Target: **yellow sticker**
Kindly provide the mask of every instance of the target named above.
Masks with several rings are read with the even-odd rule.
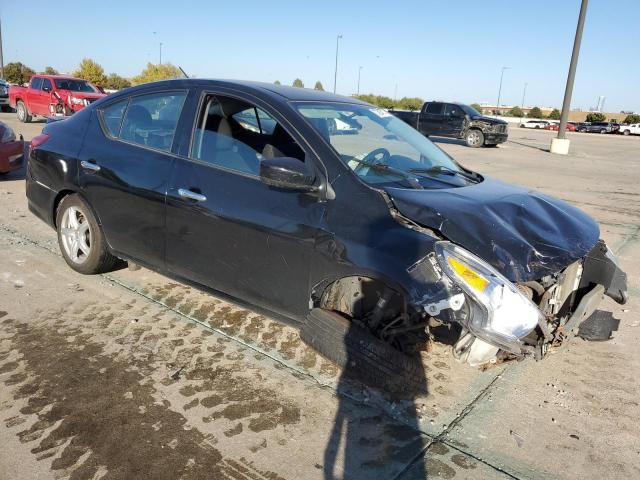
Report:
[[[464,279],[466,283],[479,292],[483,292],[486,288],[489,282],[488,280],[464,264],[452,257],[448,257],[448,261],[453,270]]]

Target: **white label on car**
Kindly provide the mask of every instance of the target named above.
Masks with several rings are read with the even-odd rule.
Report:
[[[386,110],[379,108],[374,108],[370,109],[370,111],[379,117],[382,118],[392,117],[393,115],[386,111]]]

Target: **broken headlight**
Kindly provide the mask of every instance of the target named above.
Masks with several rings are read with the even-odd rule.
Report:
[[[520,353],[520,339],[526,336],[537,326],[543,313],[508,280],[486,262],[464,249],[446,241],[436,242],[436,254],[438,262],[444,273],[461,288],[476,303],[464,326],[479,338],[513,353]]]

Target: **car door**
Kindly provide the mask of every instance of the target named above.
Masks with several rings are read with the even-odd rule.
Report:
[[[40,106],[41,104],[41,97],[42,77],[35,77],[31,79],[28,91],[26,97],[27,102],[27,107],[29,112],[40,115],[43,113]]]
[[[420,121],[419,128],[420,132],[427,136],[432,135],[440,135],[442,130],[443,112],[444,104],[440,102],[428,102],[423,107],[423,109],[420,115]]]
[[[51,80],[47,78],[43,78],[41,88],[39,99],[39,108],[41,112],[46,115],[51,114],[49,107],[51,100],[51,93],[53,86]]]
[[[164,267],[165,243],[164,233],[165,221],[165,199],[174,159],[173,141],[184,102],[187,97],[187,90],[155,91],[117,99],[101,108],[93,115],[80,154],[79,183],[82,193],[96,212],[108,243],[115,252],[144,264],[160,268]]]
[[[262,182],[259,177],[260,149],[278,157],[284,155],[316,164],[310,153],[300,148],[284,128],[276,126],[270,135],[248,130],[232,118],[234,114],[249,108],[249,104],[242,106],[242,99],[209,93],[204,95],[197,115],[190,148],[186,149],[185,156],[176,160],[167,197],[167,267],[170,272],[268,309],[294,316],[304,316],[308,310],[308,296],[311,259],[317,232],[325,207],[316,195],[271,187]],[[259,115],[263,117],[258,124],[265,123],[263,110]]]
[[[460,137],[464,128],[465,116],[463,110],[458,105],[452,104],[445,104],[443,112],[443,118],[441,134],[445,136],[456,137]]]

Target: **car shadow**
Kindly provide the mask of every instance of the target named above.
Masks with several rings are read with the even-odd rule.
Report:
[[[0,182],[17,181],[21,180],[25,180],[26,176],[26,163],[18,169],[5,174],[0,174]]]

